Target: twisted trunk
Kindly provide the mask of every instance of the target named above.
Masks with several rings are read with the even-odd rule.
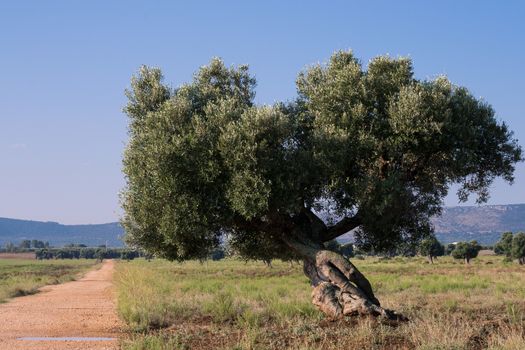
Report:
[[[383,308],[374,294],[370,283],[364,275],[347,259],[335,252],[323,249],[321,245],[305,239],[297,240],[288,239],[284,241],[293,249],[303,257],[305,274],[310,280],[313,288],[312,295],[313,304],[331,319],[339,319],[345,316],[378,316],[390,321],[407,321],[405,317],[391,310]]]

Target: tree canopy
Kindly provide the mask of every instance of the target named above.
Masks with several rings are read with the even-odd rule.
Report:
[[[419,247],[419,253],[423,256],[427,256],[432,264],[433,258],[439,256],[443,256],[445,252],[445,247],[438,241],[436,237],[432,236],[433,237],[426,238],[421,241]]]
[[[315,65],[300,73],[297,80],[298,97],[294,101],[259,107],[254,102],[256,81],[246,66],[228,67],[219,59],[214,59],[195,73],[192,81],[174,89],[165,84],[159,68],[141,67],[127,91],[128,103],[124,110],[129,118],[129,142],[124,155],[124,171],[127,183],[122,195],[122,203],[125,213],[122,220],[128,242],[164,257],[179,260],[208,257],[226,235],[237,251],[260,259],[300,256],[301,252],[290,248],[290,241],[299,240],[323,244],[353,229],[356,244],[379,252],[408,241],[417,242],[433,233],[429,217],[440,212],[443,199],[452,184],[459,184],[458,198],[464,202],[472,192],[480,203],[487,200],[489,186],[497,176],[512,182],[515,163],[522,160],[522,150],[505,124],[497,119],[491,105],[474,97],[466,88],[454,85],[444,77],[428,80],[415,79],[411,59],[382,56],[372,59],[365,68],[351,52],[337,52],[324,64]],[[328,212],[338,219],[334,222],[320,219]]]
[[[494,248],[495,253],[500,255],[504,255],[508,258],[510,258],[512,254],[512,250],[513,234],[512,232],[504,232],[501,237],[499,241],[496,244]]]
[[[455,248],[451,254],[454,259],[464,259],[466,263],[469,263],[471,259],[476,258],[478,254],[482,247],[475,241],[470,242],[461,242],[457,243]]]
[[[516,259],[517,259],[520,264],[525,264],[525,233],[521,232],[515,235],[512,241],[511,252],[511,256]]]

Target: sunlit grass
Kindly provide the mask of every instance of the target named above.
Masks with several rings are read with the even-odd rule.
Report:
[[[412,320],[396,328],[367,319],[339,323],[327,322],[311,303],[311,288],[299,265],[275,261],[271,269],[261,263],[226,260],[201,264],[197,262],[175,263],[159,260],[148,262],[141,260],[118,264],[116,277],[119,313],[130,329],[130,340],[124,342],[124,349],[164,349],[165,344],[172,344],[173,349],[344,349],[525,349],[525,267],[504,263],[499,257],[485,256],[475,260],[470,267],[449,258],[440,258],[433,266],[422,258],[366,259],[353,261],[370,280],[383,306],[400,311]]]

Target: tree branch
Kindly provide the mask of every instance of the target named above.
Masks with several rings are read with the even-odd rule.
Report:
[[[336,224],[330,227],[322,233],[320,237],[322,242],[326,242],[336,238],[360,226],[362,222],[359,216],[359,213],[358,213],[352,217],[346,217],[341,220]]]
[[[312,237],[314,240],[320,238],[322,235],[328,228],[324,222],[314,213],[308,208],[304,208],[303,211],[310,223],[310,227],[312,231]]]

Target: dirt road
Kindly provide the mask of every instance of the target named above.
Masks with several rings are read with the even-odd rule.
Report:
[[[40,293],[29,296],[16,298],[5,304],[0,304],[0,350],[33,349],[44,350],[81,349],[98,350],[115,349],[119,348],[118,340],[120,325],[116,312],[112,284],[112,277],[115,263],[111,260],[106,260],[100,269],[88,272],[82,279],[58,285],[43,287]]]

